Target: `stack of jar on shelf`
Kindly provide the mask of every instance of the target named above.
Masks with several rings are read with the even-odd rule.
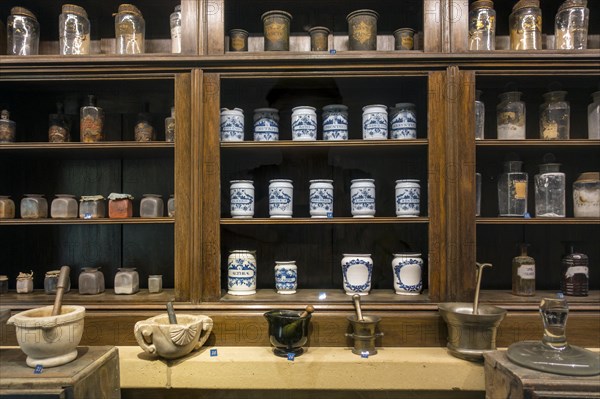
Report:
[[[78,292],[82,295],[96,295],[105,292],[105,281],[104,274],[97,267],[82,267],[79,275],[78,282]],[[114,278],[114,294],[130,295],[139,292],[139,274],[135,268],[128,267],[126,268],[119,268]],[[31,272],[20,272],[16,279],[16,292],[19,294],[25,294],[32,293],[34,289],[34,274],[32,270]],[[52,270],[45,273],[43,285],[46,294],[55,294],[57,290],[58,278],[61,270]],[[148,293],[162,293],[162,275],[149,275],[148,280]],[[0,275],[0,294],[6,294],[8,291],[8,276]],[[65,288],[65,292],[69,292],[71,287],[70,279],[68,279],[68,283]]]
[[[397,103],[391,110],[388,123],[388,107],[380,104],[363,106],[362,125],[363,140],[385,140],[389,138],[396,140],[417,139],[417,127],[416,106],[412,103]],[[326,141],[348,140],[348,107],[340,104],[333,104],[323,107],[322,122],[322,138]],[[318,128],[316,108],[309,106],[299,106],[292,109],[291,128],[293,141],[317,141]],[[259,108],[254,110],[253,141],[279,141],[279,110],[272,108]],[[230,109],[221,108],[221,141],[225,142],[244,141],[244,117],[243,110],[239,108]]]
[[[587,6],[587,0],[565,0],[559,8],[555,16],[554,44],[546,47],[561,50],[582,50],[587,49],[589,16],[589,10]],[[540,0],[519,0],[513,7],[512,12],[509,17],[510,50],[540,50],[544,47],[542,43],[542,11],[540,7]],[[496,49],[496,14],[493,1],[489,0],[479,0],[472,3],[469,12],[469,49],[477,51],[491,51]]]
[[[50,216],[54,219],[98,219],[107,217],[106,201],[102,195],[80,196],[79,205],[74,195],[62,194],[57,194],[50,207]],[[48,218],[48,203],[42,194],[26,194],[20,203],[20,218],[25,219],[43,219]],[[134,197],[128,194],[118,193],[111,193],[108,197],[108,217],[114,219],[133,218],[133,203]],[[159,218],[164,216],[164,203],[161,195],[153,194],[144,194],[140,204],[140,218]],[[9,196],[0,196],[0,219],[15,219],[15,205]],[[167,203],[167,212],[169,217],[175,217],[175,198],[172,194]]]
[[[82,7],[70,4],[64,4],[59,19],[59,47],[60,55],[87,55],[92,53],[91,47],[90,24],[86,10]],[[26,56],[39,54],[40,26],[35,14],[23,7],[13,7],[7,21],[7,54]],[[145,53],[145,22],[141,12],[136,6],[129,4],[121,4],[115,16],[116,53],[121,55]],[[181,6],[177,5],[174,12],[170,16],[171,46],[172,53],[181,53]]]

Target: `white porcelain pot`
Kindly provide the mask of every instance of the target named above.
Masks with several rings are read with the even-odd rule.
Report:
[[[356,294],[363,295],[368,295],[371,288],[371,279],[373,268],[373,262],[370,254],[344,254],[341,263],[344,289],[347,295],[352,295]]]
[[[228,263],[227,267],[228,271],[228,294],[241,296],[248,295],[252,295],[256,293],[256,278],[257,268],[256,259],[253,253],[247,250],[236,250],[231,252],[228,258]]]
[[[309,197],[310,214],[312,218],[333,218],[333,180],[328,180],[324,179],[322,180],[310,180]]]
[[[373,179],[355,179],[351,181],[351,212],[354,217],[364,218],[367,217],[374,217],[376,212],[375,205],[375,187]]]
[[[420,253],[401,253],[397,254],[394,254],[394,258],[392,261],[392,265],[394,281],[394,287],[396,294],[407,295],[420,295],[422,288],[422,275],[423,261]]]
[[[292,131],[292,140],[297,141],[313,141],[317,140],[317,116],[314,107],[306,106],[300,106],[292,109],[291,125]]]
[[[395,192],[396,214],[399,217],[418,217],[420,214],[420,187],[419,180],[413,179],[407,179],[403,180],[396,180]]]
[[[239,108],[229,109],[221,108],[220,119],[221,141],[225,142],[242,141],[244,140],[244,117],[243,110]]]
[[[230,182],[230,209],[232,218],[252,218],[254,214],[255,191],[253,181],[249,180],[234,180]]]
[[[363,108],[362,122],[363,126],[363,140],[384,140],[388,138],[388,118],[387,107],[384,105],[368,105]]]
[[[296,293],[297,285],[297,281],[298,273],[296,263],[295,261],[275,261],[276,264],[274,268],[275,274],[275,286],[278,294],[287,295]]]
[[[390,135],[391,139],[403,140],[406,139],[417,139],[417,122],[415,105],[411,103],[397,103],[391,112],[390,129]]]
[[[293,214],[293,185],[291,180],[283,179],[275,179],[269,181],[269,213],[271,218],[291,218]]]
[[[273,108],[260,108],[254,110],[254,141],[275,141],[279,140],[279,117],[278,110]]]
[[[323,107],[323,140],[331,141],[336,140],[348,140],[348,107],[340,104],[333,104]]]
[[[81,306],[69,306],[63,305],[61,311],[61,315],[51,316],[53,306],[48,306],[25,311],[12,316],[6,323],[15,325],[17,340],[21,349],[27,356],[26,362],[29,367],[35,367],[41,364],[44,368],[59,366],[75,360],[77,356],[77,348],[82,336],[84,324],[85,308]]]

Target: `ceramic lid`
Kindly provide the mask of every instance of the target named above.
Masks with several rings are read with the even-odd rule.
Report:
[[[351,18],[362,14],[372,16],[376,18],[379,18],[379,13],[373,10],[367,9],[360,9],[352,12],[348,14],[346,18],[348,22]]]
[[[493,8],[494,6],[493,1],[489,0],[480,0],[473,2],[471,5],[472,9],[474,10],[482,8]]]

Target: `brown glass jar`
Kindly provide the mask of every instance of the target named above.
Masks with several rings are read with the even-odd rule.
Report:
[[[589,278],[588,257],[584,254],[574,252],[573,245],[568,245],[568,254],[562,258],[561,280],[560,285],[561,290],[565,295],[576,296],[588,296]]]

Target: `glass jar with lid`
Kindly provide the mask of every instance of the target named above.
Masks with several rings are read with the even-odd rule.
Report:
[[[63,110],[63,103],[57,103],[57,114],[49,114],[49,120],[48,141],[52,143],[59,143],[70,142],[70,134],[71,126],[69,118],[64,115]]]
[[[485,105],[481,100],[482,90],[476,90],[475,113],[475,139],[478,140],[484,139],[485,121]]]
[[[519,161],[508,161],[504,163],[504,171],[500,176],[498,182],[498,194],[499,216],[506,216],[519,217],[524,216],[527,212],[528,174],[521,170],[523,162]]]
[[[24,294],[33,292],[33,271],[30,271],[30,273],[20,272],[16,279],[16,292],[20,294]]]
[[[560,164],[556,163],[544,163],[539,166],[539,174],[535,175],[534,179],[535,187],[535,211],[536,217],[566,217],[566,207],[565,203],[566,193],[566,181],[565,174],[560,171]]]
[[[494,9],[493,1],[489,0],[479,0],[472,3],[469,13],[469,50],[477,51],[478,50],[484,50],[488,51],[495,50],[496,13]]]
[[[20,210],[21,218],[26,219],[40,219],[48,217],[48,205],[46,200],[43,195],[39,194],[25,194],[25,197],[21,201],[20,206]]]
[[[82,55],[90,53],[90,24],[87,13],[83,7],[71,4],[64,4],[62,7],[62,12],[59,17],[59,46],[61,55]]]
[[[122,193],[111,193],[108,197],[109,202],[108,205],[108,214],[109,218],[131,218],[133,215],[133,202],[134,197],[128,194]]]
[[[171,45],[171,52],[177,54],[182,53],[182,26],[181,5],[176,5],[174,11],[170,16],[170,23]]]
[[[74,195],[64,194],[57,194],[55,199],[52,201],[51,206],[50,213],[52,218],[60,219],[64,219],[77,218],[78,214],[78,204],[76,199]]]
[[[588,105],[588,138],[597,140],[600,139],[600,90],[592,94],[593,102]]]
[[[44,280],[44,289],[46,294],[55,294],[57,291],[57,286],[60,273],[60,270],[53,270],[46,272]],[[67,286],[63,288],[65,293],[69,292],[71,287],[70,277],[67,275]]]
[[[106,215],[106,209],[105,198],[101,195],[95,195],[91,196],[81,196],[80,202],[79,213],[79,217],[83,219],[89,219],[104,218]]]
[[[79,293],[83,295],[94,295],[99,294],[105,291],[105,281],[103,273],[98,268],[90,267],[83,267],[78,279]]]
[[[117,43],[116,48],[117,54],[143,54],[145,51],[145,21],[139,9],[135,6],[131,4],[120,4],[118,11],[115,15],[115,34]]]
[[[138,114],[138,119],[134,129],[134,137],[135,141],[140,142],[149,142],[155,140],[155,132],[151,122],[151,115],[147,112],[143,112]]]
[[[500,102],[497,106],[497,138],[500,139],[509,140],[526,139],[526,107],[525,102],[521,101],[522,92],[513,91],[511,92],[506,92],[499,95]]]
[[[539,0],[519,0],[513,7],[512,12],[509,17],[510,41],[512,50],[542,50],[542,13]]]
[[[13,200],[8,196],[0,195],[0,219],[11,219],[15,218],[15,204]]]
[[[115,294],[122,294],[129,295],[137,293],[139,290],[139,275],[135,268],[118,268],[118,271],[115,276],[114,283],[114,290]]]
[[[573,185],[574,217],[600,217],[600,172],[587,172],[580,175]]]
[[[564,140],[568,140],[570,135],[570,105],[565,99],[567,91],[553,91],[543,94],[544,102],[540,107],[540,114],[539,118],[540,134],[541,139],[551,140],[555,139]]]
[[[23,7],[13,7],[7,21],[7,55],[20,55],[25,56],[38,54],[40,34],[40,25],[35,15],[30,11]]]
[[[555,31],[556,49],[563,50],[578,50],[587,49],[589,14],[589,10],[587,7],[587,0],[566,0],[559,8],[555,18]]]
[[[14,142],[16,138],[16,123],[10,120],[10,114],[8,110],[2,110],[0,113],[0,143],[7,143]]]
[[[140,203],[140,217],[145,218],[154,218],[163,217],[164,213],[164,203],[161,195],[153,194],[143,194],[143,197]]]
[[[104,125],[104,110],[96,105],[96,97],[93,95],[88,95],[88,104],[80,108],[80,130],[81,142],[91,143],[103,141],[104,137],[103,127]]]

